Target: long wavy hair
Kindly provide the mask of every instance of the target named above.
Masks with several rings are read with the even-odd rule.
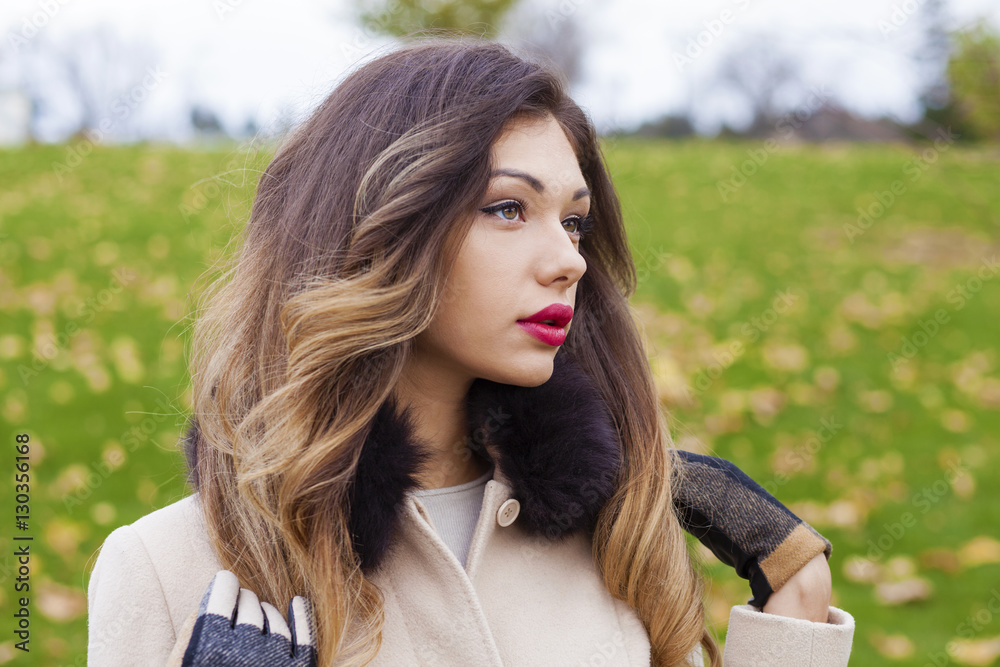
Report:
[[[720,652],[705,622],[702,579],[694,568],[672,502],[673,469],[669,431],[659,404],[640,326],[628,300],[636,288],[636,275],[617,198],[591,120],[569,96],[560,72],[493,41],[435,37],[412,41],[355,69],[281,145],[261,177],[239,248],[200,299],[190,358],[194,415],[200,427],[199,457],[193,470],[215,552],[242,584],[282,610],[294,594],[306,595],[314,606],[320,664],[365,665],[379,652],[384,621],[382,591],[362,574],[349,529],[349,490],[369,426],[401,376],[415,337],[429,325],[444,294],[445,280],[488,186],[492,146],[513,118],[554,116],[566,133],[591,193],[595,228],[579,246],[589,267],[578,285],[574,322],[563,347],[595,382],[620,432],[622,461],[614,493],[597,518],[592,553],[609,593],[635,608],[649,635],[654,665],[681,665],[700,644],[717,667]]]

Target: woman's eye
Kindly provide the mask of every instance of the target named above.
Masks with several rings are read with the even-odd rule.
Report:
[[[575,228],[572,233],[578,235],[582,238],[587,236],[588,233],[592,230],[593,220],[593,216],[589,214],[584,217],[574,216],[563,222],[575,223]]]
[[[490,214],[499,213],[502,218],[507,221],[512,221],[517,219],[518,213],[522,210],[522,206],[519,202],[507,201],[481,209],[483,213]]]

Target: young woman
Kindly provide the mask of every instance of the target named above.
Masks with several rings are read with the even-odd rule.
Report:
[[[692,567],[682,530],[686,528],[749,581],[755,599],[732,610],[725,654],[726,664],[847,665],[854,619],[830,605],[829,543],[726,461],[673,450],[630,303],[636,279],[621,213],[592,125],[554,72],[489,41],[422,40],[366,64],[347,77],[277,153],[260,180],[239,258],[212,294],[196,328],[191,366],[195,417],[185,442],[195,494],[113,532],[102,548],[89,584],[90,660],[95,664],[160,663],[168,657],[184,664],[426,665],[682,665],[723,662],[702,610],[702,580]]]

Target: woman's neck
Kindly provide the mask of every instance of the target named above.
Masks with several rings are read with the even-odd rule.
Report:
[[[412,375],[402,378],[394,393],[399,406],[407,408],[413,418],[414,436],[429,446],[433,454],[433,458],[417,477],[420,488],[429,489],[448,487],[472,481],[486,473],[491,468],[491,463],[471,450],[467,445],[465,396],[471,383],[430,381],[427,376],[422,377]]]

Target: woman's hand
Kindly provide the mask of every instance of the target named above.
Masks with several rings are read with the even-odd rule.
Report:
[[[287,624],[278,610],[267,602],[261,602],[253,592],[240,587],[236,576],[227,569],[216,574],[204,595],[189,640],[183,645],[184,637],[180,638],[168,664],[174,664],[180,647],[185,646],[181,667],[249,667],[255,665],[265,665],[279,667],[316,667],[316,651],[314,643],[311,606],[305,598],[296,595],[289,603]]]
[[[831,602],[832,584],[831,572],[825,554],[819,554],[797,572],[779,589],[772,593],[762,610],[767,613],[825,623],[828,622],[828,610]]]

